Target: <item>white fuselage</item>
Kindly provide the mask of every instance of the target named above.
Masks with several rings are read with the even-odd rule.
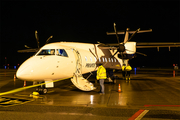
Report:
[[[58,43],[54,43],[48,44],[42,47],[36,54],[25,61],[19,68],[16,74],[17,78],[24,80],[31,81],[48,81],[67,78],[73,77],[73,75],[77,69],[81,71],[82,75],[89,72],[94,71],[98,68],[96,67],[97,63],[103,63],[106,68],[117,69],[121,69],[122,60],[117,57],[117,55],[112,58],[112,55],[116,50],[112,52],[112,50],[102,50],[97,47],[98,44],[79,43],[69,42],[56,42]],[[60,53],[58,52],[61,52],[65,55],[59,55]],[[50,50],[54,52],[53,55],[52,53],[51,55]],[[45,52],[49,52],[49,53],[44,54]],[[65,50],[66,54],[63,53]]]

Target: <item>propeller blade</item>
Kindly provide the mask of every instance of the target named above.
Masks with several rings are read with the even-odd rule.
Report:
[[[23,45],[27,48],[32,48],[26,45]]]
[[[98,59],[97,49],[95,44],[94,43],[95,53]]]
[[[127,41],[124,41],[124,44],[131,40],[134,35],[140,30],[140,28],[136,30]]]
[[[124,65],[124,59],[123,52],[119,53],[121,54],[123,63]]]
[[[48,44],[51,38],[53,38],[53,36],[51,36],[46,40],[46,44]]]
[[[35,36],[37,41],[38,50],[39,48],[39,39],[37,29],[35,32]]]
[[[98,59],[96,55],[93,53],[91,49],[89,49],[89,50],[96,59],[97,60]]]
[[[146,54],[138,52],[135,53],[145,56],[148,56]]]
[[[112,58],[120,51],[117,50],[114,54],[115,55],[111,55],[113,56],[110,58]]]
[[[148,56],[146,54],[138,52],[134,52],[136,53],[144,56]],[[126,49],[128,51],[133,52],[135,51],[133,51]]]
[[[120,44],[118,35],[116,29],[116,24],[114,22],[114,30],[116,34],[116,39],[117,37],[118,44]]]

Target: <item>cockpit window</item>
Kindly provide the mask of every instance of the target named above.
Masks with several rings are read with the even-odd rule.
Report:
[[[41,50],[41,52],[37,55],[55,55],[55,49],[45,49]]]
[[[68,56],[65,50],[63,49],[58,49],[57,48],[56,53],[58,56],[63,56],[68,57]]]

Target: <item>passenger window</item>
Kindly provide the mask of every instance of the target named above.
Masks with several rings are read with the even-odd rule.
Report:
[[[90,56],[90,61],[92,61],[92,58]]]
[[[97,62],[97,60],[95,56],[94,59],[95,57],[95,62]]]
[[[85,55],[85,59],[87,62],[87,57]]]
[[[37,55],[55,55],[55,49],[45,49],[41,50],[41,52]]]
[[[107,59],[105,58],[106,63],[107,61]]]
[[[56,53],[58,56],[63,56],[68,57],[68,56],[65,50],[63,49],[58,49],[57,48]]]

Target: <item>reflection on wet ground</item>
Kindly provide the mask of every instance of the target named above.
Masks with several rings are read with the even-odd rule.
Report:
[[[88,92],[81,91],[73,85],[69,79],[64,81],[56,82],[54,88],[49,89],[48,94],[44,95],[36,96],[29,96],[35,89],[35,88],[26,89],[19,92],[7,94],[8,95],[1,96],[0,103],[0,111],[5,104],[4,100],[5,101],[11,104],[9,108],[7,105],[7,110],[11,109],[12,105],[20,107],[34,106],[34,109],[31,107],[32,111],[36,111],[35,109],[40,106],[47,107],[49,106],[66,107],[72,106],[77,107],[87,107],[87,109],[92,108],[98,108],[102,111],[106,109],[112,114],[113,108],[120,110],[123,110],[121,114],[124,119],[130,118],[133,114],[130,112],[136,113],[133,111],[138,111],[138,109],[146,109],[150,110],[145,117],[150,118],[156,116],[152,111],[157,110],[161,110],[156,113],[165,113],[172,114],[171,112],[172,110],[177,111],[171,116],[175,116],[171,118],[176,118],[180,114],[175,113],[180,111],[179,106],[180,108],[180,71],[176,70],[160,70],[158,69],[154,70],[137,70],[131,72],[131,81],[122,80],[121,72],[114,73],[118,78],[116,80],[116,84],[110,83],[105,79],[105,95],[98,94],[100,88],[99,83],[95,80],[95,76],[91,76],[89,79],[97,88],[96,90]],[[23,87],[24,82],[14,78],[15,70],[0,70],[0,93],[4,92],[22,87]],[[32,85],[31,81],[26,83],[27,86]],[[119,84],[122,92],[118,92]],[[92,117],[95,113],[91,111]],[[156,107],[151,107],[154,105]],[[119,115],[115,117],[120,117]],[[128,117],[126,116],[128,113]],[[81,113],[78,114],[81,115]]]

